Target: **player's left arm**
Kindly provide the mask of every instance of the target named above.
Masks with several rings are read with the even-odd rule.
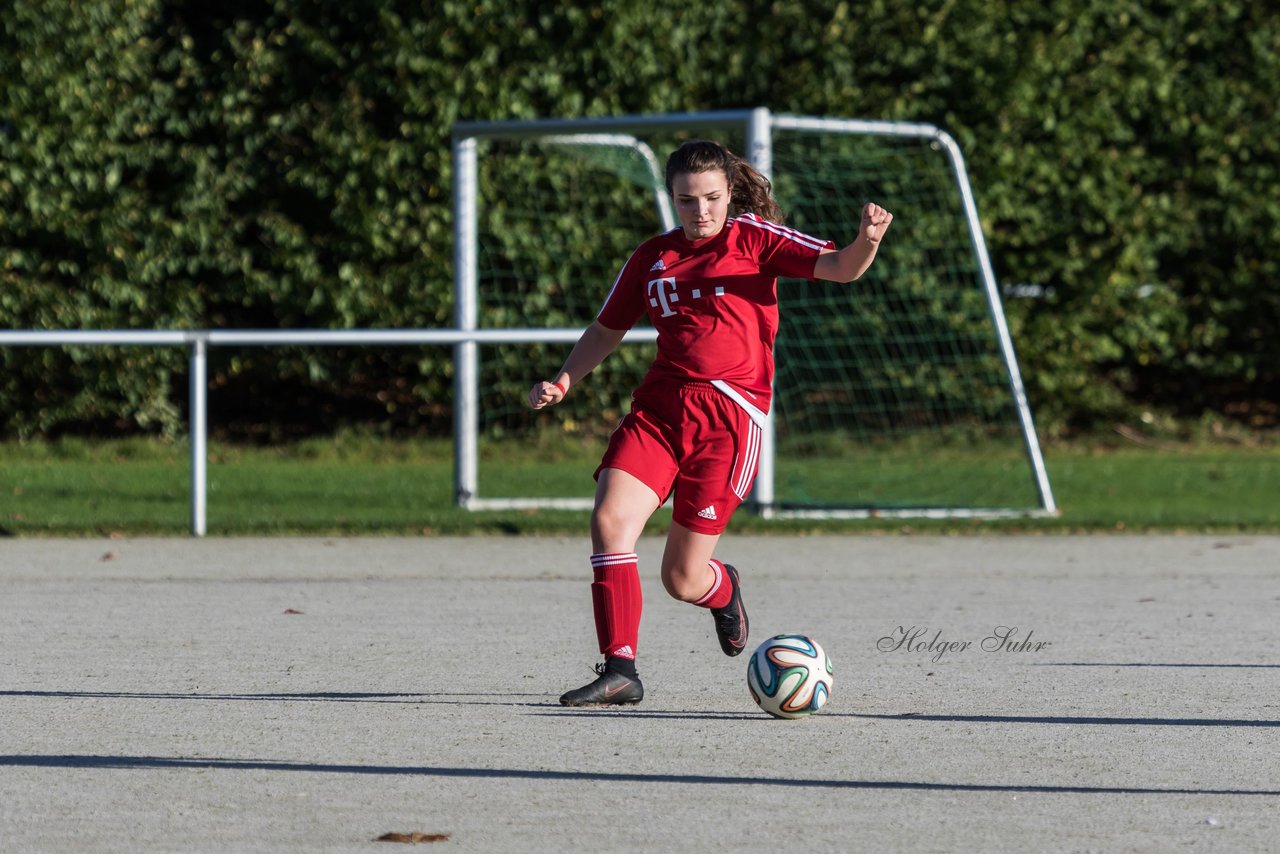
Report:
[[[859,233],[853,242],[839,250],[824,249],[815,264],[813,278],[846,283],[856,280],[863,275],[875,259],[880,242],[893,220],[893,214],[874,203],[868,203],[863,210]]]

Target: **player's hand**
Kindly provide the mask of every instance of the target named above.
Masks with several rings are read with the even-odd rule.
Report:
[[[534,384],[530,391],[528,400],[531,408],[536,410],[558,403],[564,398],[564,394],[559,387],[548,381],[542,381]]]
[[[889,227],[893,219],[893,215],[885,209],[874,203],[868,203],[863,210],[860,230],[865,238],[872,244],[878,244]]]

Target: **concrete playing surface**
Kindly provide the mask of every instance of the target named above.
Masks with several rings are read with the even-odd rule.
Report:
[[[835,689],[827,709],[809,720],[775,721],[757,710],[745,689],[745,661],[720,654],[708,613],[666,598],[656,577],[662,541],[646,539],[639,547],[647,601],[639,648],[646,701],[629,709],[562,709],[557,695],[590,680],[595,653],[585,538],[0,540],[0,851],[381,851],[390,832],[448,835],[425,849],[480,851],[1117,851],[1262,850],[1275,847],[1280,820],[1280,537],[869,537],[753,538],[728,535],[720,555],[741,568],[754,644],[780,631],[808,633],[825,646],[835,662]]]

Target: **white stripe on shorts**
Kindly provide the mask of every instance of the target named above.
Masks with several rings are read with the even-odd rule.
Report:
[[[752,420],[748,428],[748,434],[744,452],[740,458],[739,463],[741,467],[737,481],[733,488],[736,495],[744,500],[753,480],[755,468],[758,460],[762,435],[762,429]]]
[[[711,381],[711,385],[725,394],[746,411],[753,422],[759,426],[763,427],[767,416],[761,409],[747,400],[744,395],[724,381],[719,379]]]

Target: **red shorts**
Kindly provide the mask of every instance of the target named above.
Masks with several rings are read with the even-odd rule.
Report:
[[[757,471],[762,431],[740,405],[706,382],[667,382],[640,387],[632,399],[632,409],[614,432],[595,476],[607,467],[624,470],[650,487],[663,503],[674,491],[673,520],[695,532],[714,535],[724,532],[730,518],[750,490]]]

